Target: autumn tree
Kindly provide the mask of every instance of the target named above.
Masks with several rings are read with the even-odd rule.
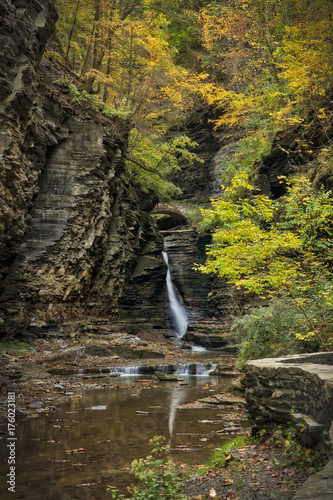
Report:
[[[290,296],[294,305],[302,312],[308,325],[306,335],[317,335],[323,348],[327,345],[323,334],[327,324],[308,313],[316,302],[320,318],[324,318],[329,310],[332,314],[333,296],[333,285],[328,267],[332,262],[333,202],[332,193],[321,191],[314,193],[309,180],[302,176],[293,180],[293,186],[287,180],[288,194],[279,201],[271,200],[268,196],[260,194],[250,182],[245,172],[236,175],[222,197],[212,200],[211,208],[202,210],[204,228],[212,231],[212,242],[207,251],[208,261],[197,268],[204,273],[214,273],[225,278],[237,288],[257,294],[261,297]]]
[[[330,123],[332,117],[329,102],[332,89],[332,36],[332,1],[315,0],[311,2],[288,0],[238,0],[223,2],[214,2],[202,8],[196,17],[202,28],[202,43],[204,50],[201,56],[202,65],[214,80],[216,88],[208,98],[209,104],[220,108],[220,117],[215,121],[216,127],[237,126],[243,129],[244,140],[239,142],[239,149],[226,170],[225,180],[229,181],[238,170],[244,168],[249,172],[258,167],[270,151],[273,141],[278,134],[291,127],[300,127],[299,155],[306,158],[314,152],[309,138],[319,126],[325,139],[321,142],[330,141]],[[315,130],[311,133],[309,126]]]
[[[129,149],[127,153],[128,174],[134,175],[143,189],[147,189],[148,171],[151,188],[161,196],[169,196],[178,192],[177,188],[167,181],[167,177],[171,170],[177,168],[179,159],[186,156],[188,160],[195,154],[190,151],[192,144],[185,136],[176,137],[174,133],[172,139],[165,137],[170,125],[180,122],[183,111],[188,107],[185,103],[185,93],[180,101],[171,90],[174,86],[186,81],[189,72],[175,63],[177,49],[169,44],[168,38],[170,6],[166,10],[157,2],[150,0],[86,0],[70,0],[66,2],[59,0],[59,13],[58,32],[63,44],[65,57],[63,62],[84,79],[80,89],[69,83],[71,97],[78,103],[88,100],[95,108],[109,116],[125,117],[131,129]]]

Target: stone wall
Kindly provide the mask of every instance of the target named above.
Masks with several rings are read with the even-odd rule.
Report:
[[[245,373],[244,384],[246,388],[245,394],[249,412],[253,422],[255,430],[272,422],[292,423],[302,431],[300,435],[308,445],[320,447],[324,446],[330,450],[329,461],[323,470],[313,475],[300,487],[295,496],[295,500],[333,499],[333,352],[289,356],[282,358],[256,360],[247,362],[245,366]]]
[[[249,411],[255,428],[263,426],[273,422],[293,422],[298,425],[304,423],[307,430],[306,436],[309,443],[316,444],[325,441],[333,418],[333,353],[316,353],[312,354],[289,356],[285,358],[265,359],[246,362],[244,383],[246,388],[245,394]]]

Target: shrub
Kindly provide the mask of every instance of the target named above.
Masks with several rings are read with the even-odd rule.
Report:
[[[241,346],[239,351],[238,366],[240,369],[248,359],[255,359],[267,357],[274,357],[300,353],[309,350],[315,350],[317,346],[317,340],[312,338],[307,341],[297,339],[296,335],[307,330],[304,321],[304,316],[295,306],[292,299],[285,298],[273,300],[269,306],[263,306],[251,309],[250,313],[234,321],[232,327],[232,331],[236,332],[237,338]]]
[[[274,463],[275,467],[280,468],[284,466],[290,466],[295,465],[306,468],[308,474],[312,474],[323,468],[327,461],[329,455],[327,451],[323,450],[315,450],[307,448],[301,441],[299,432],[292,426],[280,424],[275,430],[268,440],[269,443],[283,450],[283,452],[279,459],[275,458]]]
[[[145,458],[133,461],[131,471],[140,482],[138,486],[133,486],[128,488],[129,492],[133,495],[129,498],[125,498],[125,496],[117,492],[116,488],[108,485],[107,492],[111,493],[111,498],[118,500],[186,500],[186,497],[182,494],[181,490],[183,478],[179,476],[176,470],[175,465],[172,461],[165,458],[168,447],[164,445],[166,439],[162,436],[156,436],[148,443],[154,446],[150,454]]]

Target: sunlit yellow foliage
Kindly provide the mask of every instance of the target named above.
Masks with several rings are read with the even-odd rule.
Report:
[[[277,204],[265,195],[255,194],[255,188],[250,184],[246,174],[242,172],[233,179],[230,186],[226,188],[224,196],[212,201],[212,208],[203,210],[204,226],[208,228],[213,227],[213,243],[207,252],[208,259],[206,263],[198,268],[205,273],[216,273],[221,277],[225,277],[238,288],[243,288],[248,291],[260,294],[267,290],[283,289],[290,287],[301,271],[299,263],[289,258],[290,254],[302,249],[302,241],[296,234],[290,231],[280,231],[274,222],[274,215],[277,210]]]
[[[223,196],[211,201],[211,209],[201,210],[204,219],[203,227],[212,231],[212,244],[207,251],[208,261],[197,268],[205,273],[216,273],[221,277],[225,277],[235,286],[257,294],[283,292],[288,295],[311,288],[316,273],[325,273],[325,262],[333,256],[331,237],[333,229],[333,201],[331,192],[322,192],[314,197],[309,181],[304,176],[294,180],[292,187],[288,182],[288,196],[277,202],[264,195],[257,194],[245,173],[241,172],[232,181],[230,186],[225,189]]]
[[[280,65],[282,70],[279,76],[287,81],[288,87],[290,88],[298,102],[304,101],[307,102],[311,101],[316,106],[314,99],[324,96],[329,89],[333,82],[333,76],[332,72],[333,62],[332,43],[331,39],[332,23],[329,18],[320,20],[321,21],[308,23],[301,22],[294,26],[286,28],[286,34],[282,41],[282,45],[279,51],[281,58]]]

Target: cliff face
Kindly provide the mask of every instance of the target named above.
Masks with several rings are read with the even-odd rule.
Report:
[[[21,335],[30,334],[47,335],[51,332],[66,332],[65,324],[91,317],[119,317],[123,320],[160,330],[166,327],[169,317],[165,282],[166,266],[162,257],[163,239],[149,214],[155,202],[139,192],[126,175],[124,157],[127,145],[128,124],[96,115],[92,110],[75,107],[64,90],[53,82],[64,76],[64,68],[41,57],[47,41],[54,31],[57,15],[51,0],[0,0],[2,16],[0,30],[0,315],[5,321],[0,327],[1,334]],[[229,289],[219,282],[222,292],[217,293],[209,278],[193,271],[194,264],[203,261],[205,242],[190,230],[169,233],[166,239],[175,282],[188,308],[191,321],[211,316],[227,316],[234,310]],[[205,161],[205,168],[200,162],[174,178],[184,191],[184,196],[206,202],[209,197],[219,193],[219,165],[230,147],[231,136],[217,136],[205,117],[199,119],[188,128],[188,135],[199,143],[198,153]]]
[[[61,123],[55,112],[51,123],[45,123],[44,107],[51,104],[37,98],[38,90],[37,72],[46,41],[54,30],[56,18],[56,12],[52,3],[48,1],[39,2],[34,0],[18,1],[0,0],[1,14],[0,37],[1,56],[0,61],[0,157],[1,161],[0,180],[1,213],[0,226],[1,233],[0,248],[0,261],[7,264],[15,257],[29,222],[28,212],[32,205],[32,200],[37,190],[38,177],[44,165],[47,146],[58,142],[56,130]]]
[[[0,58],[0,183],[1,237],[0,246],[1,280],[0,315],[5,321],[1,328],[3,333],[19,334],[33,329],[42,333],[47,325],[67,318],[116,313],[125,282],[131,274],[141,254],[154,260],[160,280],[164,280],[165,268],[161,254],[162,242],[148,214],[142,210],[135,188],[126,181],[123,153],[126,147],[127,126],[85,117],[53,95],[53,90],[41,76],[41,57],[47,40],[54,30],[56,13],[52,2],[31,0],[12,2],[0,0],[0,6],[4,20],[0,29],[0,38],[3,51]],[[44,73],[50,70],[44,60]]]

